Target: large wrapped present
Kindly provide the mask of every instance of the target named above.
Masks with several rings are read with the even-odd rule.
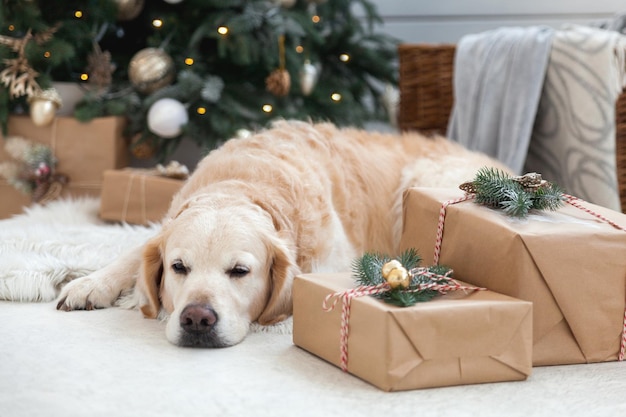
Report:
[[[162,175],[155,169],[140,169],[129,168],[120,170],[105,170],[101,197],[100,216],[103,220],[116,221],[146,225],[152,222],[157,222],[161,220],[169,208],[173,196],[177,193],[184,183],[181,179],[170,178]]]
[[[489,382],[523,380],[531,373],[532,323],[532,304],[490,291],[454,292],[408,307],[398,307],[369,296],[351,298],[346,346],[341,344],[342,316],[343,306],[338,306],[328,313],[322,307],[329,294],[352,290],[356,282],[347,274],[308,274],[295,277],[293,292],[293,340],[296,345],[310,352],[385,391],[393,391]]]
[[[0,219],[7,218],[15,214],[19,214],[25,206],[28,206],[31,202],[31,198],[25,194],[17,190],[4,179],[0,179]]]
[[[619,358],[623,339],[626,281],[626,233],[611,224],[626,226],[626,215],[584,202],[578,208],[568,204],[554,212],[533,212],[524,219],[510,217],[500,211],[468,201],[451,204],[442,213],[442,206],[464,197],[463,191],[452,189],[412,188],[404,193],[403,226],[400,248],[418,247],[428,263],[438,247],[439,264],[449,266],[469,283],[533,303],[534,319],[533,365],[542,365],[585,363],[611,361]],[[443,234],[441,239],[437,240],[438,232]]]
[[[56,172],[66,177],[68,181],[63,186],[60,196],[99,196],[103,179],[103,171],[110,169],[117,169],[128,165],[129,159],[128,145],[123,135],[126,120],[121,117],[110,117],[98,118],[86,123],[82,123],[71,117],[57,117],[50,125],[41,127],[34,125],[28,116],[10,116],[7,137],[22,137],[31,142],[47,145],[57,160]],[[24,206],[32,202],[31,198],[14,188],[4,178],[0,183],[1,200],[0,207],[0,219],[20,212]],[[12,158],[1,145],[0,148],[0,162],[8,161]]]

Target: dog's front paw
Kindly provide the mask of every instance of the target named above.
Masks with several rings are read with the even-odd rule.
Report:
[[[118,297],[120,293],[115,293],[112,288],[100,279],[90,276],[86,276],[75,280],[67,284],[63,289],[58,299],[57,309],[65,311],[80,310],[92,310],[98,308],[103,308],[111,306]]]

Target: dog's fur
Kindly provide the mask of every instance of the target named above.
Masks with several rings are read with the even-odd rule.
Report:
[[[134,287],[141,310],[146,317],[156,318],[162,308],[170,315],[165,334],[172,343],[185,346],[221,347],[236,344],[246,336],[251,322],[267,325],[285,320],[292,312],[291,286],[294,275],[315,271],[347,271],[353,259],[366,251],[394,254],[397,249],[401,230],[401,194],[409,186],[456,186],[473,177],[477,169],[486,165],[502,167],[495,161],[442,138],[426,138],[418,134],[387,135],[352,129],[338,129],[329,124],[312,124],[301,122],[281,122],[272,128],[245,139],[231,140],[205,157],[173,201],[159,234],[142,247],[126,254],[108,267],[67,284],[60,295],[58,308],[65,310],[101,308],[111,305],[121,293]]]

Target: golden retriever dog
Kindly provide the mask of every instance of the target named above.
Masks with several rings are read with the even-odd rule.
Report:
[[[121,294],[133,289],[139,308],[146,317],[156,318],[162,310],[169,314],[166,330],[167,339],[179,346],[224,347],[236,344],[245,338],[251,323],[270,325],[286,319],[292,312],[291,288],[294,276],[301,273],[349,270],[353,259],[366,251],[394,254],[400,239],[402,191],[409,186],[456,186],[472,178],[479,167],[500,165],[486,156],[471,152],[443,138],[427,138],[418,134],[392,135],[353,129],[339,129],[331,125],[300,122],[281,122],[247,139],[232,139],[205,157],[173,200],[159,233],[142,247],[127,253],[105,268],[71,282],[62,289],[57,308],[63,310],[103,308],[112,305]]]

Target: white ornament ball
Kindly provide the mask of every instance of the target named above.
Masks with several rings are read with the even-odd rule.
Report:
[[[169,98],[164,98],[155,102],[150,108],[148,112],[147,119],[148,128],[154,133],[164,138],[173,138],[181,134],[182,128],[188,121],[188,114],[184,105],[177,100]]]
[[[243,128],[239,129],[238,129],[235,134],[236,137],[242,139],[248,138],[252,136],[252,132],[250,130]]]

